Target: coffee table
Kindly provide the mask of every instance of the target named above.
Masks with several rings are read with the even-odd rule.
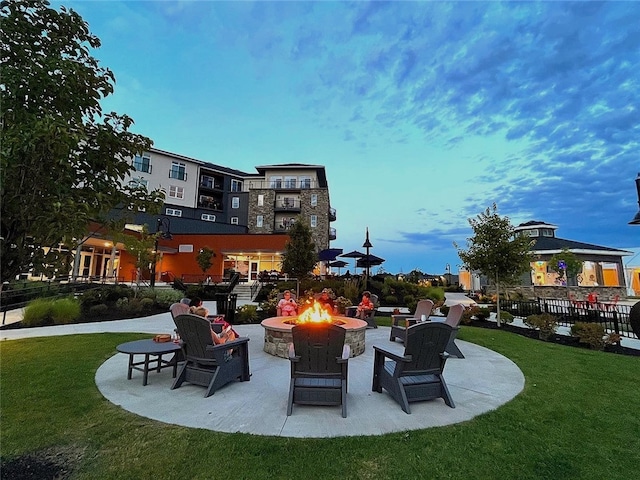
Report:
[[[144,339],[121,344],[116,347],[117,351],[129,355],[128,370],[127,380],[132,378],[132,372],[134,369],[143,372],[143,386],[146,386],[148,382],[148,374],[151,362],[157,362],[153,369],[159,372],[164,368],[173,367],[173,379],[177,375],[178,354],[181,350],[181,344],[172,342],[156,342],[151,339]],[[162,355],[173,353],[174,355],[172,359],[168,361],[162,359]],[[144,355],[144,360],[136,362],[134,360],[135,355]]]

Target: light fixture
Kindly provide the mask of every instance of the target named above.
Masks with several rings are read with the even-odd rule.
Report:
[[[639,209],[635,216],[629,223],[629,225],[640,225],[640,173],[638,173],[638,175],[635,181],[636,185]]]

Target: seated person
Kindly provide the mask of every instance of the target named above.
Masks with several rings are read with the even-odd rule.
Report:
[[[320,296],[315,300],[321,304],[324,309],[328,311],[332,314],[334,314],[336,309],[334,300],[330,295],[331,291],[327,288],[322,290]]]
[[[214,344],[220,344],[236,339],[238,335],[232,328],[230,324],[229,324],[223,320],[222,331],[219,335],[212,328],[211,333]],[[208,319],[209,313],[208,309],[202,306],[198,307],[194,307],[190,307],[190,312],[195,315],[201,316]]]
[[[283,298],[278,302],[277,307],[277,316],[297,316],[297,304],[295,300],[291,297],[291,293],[289,290],[285,290],[283,294]]]
[[[362,295],[362,299],[358,306],[356,310],[356,318],[364,319],[371,314],[371,313],[375,308],[375,306],[371,300],[371,293],[368,291],[364,291]]]

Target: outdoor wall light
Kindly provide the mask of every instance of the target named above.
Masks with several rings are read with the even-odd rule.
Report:
[[[635,216],[629,223],[631,225],[640,225],[640,173],[638,173],[638,175],[635,181],[636,185],[638,201],[639,209]]]

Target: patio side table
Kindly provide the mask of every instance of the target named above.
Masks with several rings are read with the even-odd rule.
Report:
[[[160,372],[162,368],[173,367],[173,378],[175,378],[177,373],[178,355],[182,348],[180,344],[172,342],[156,342],[151,339],[146,339],[119,344],[116,348],[118,352],[128,354],[129,356],[127,380],[132,378],[132,372],[134,369],[143,372],[143,386],[146,386],[148,382],[148,374],[151,362],[157,362],[152,368],[158,372]],[[163,360],[162,356],[173,352],[174,356],[171,360]],[[136,362],[134,360],[135,355],[144,355],[144,360]]]

